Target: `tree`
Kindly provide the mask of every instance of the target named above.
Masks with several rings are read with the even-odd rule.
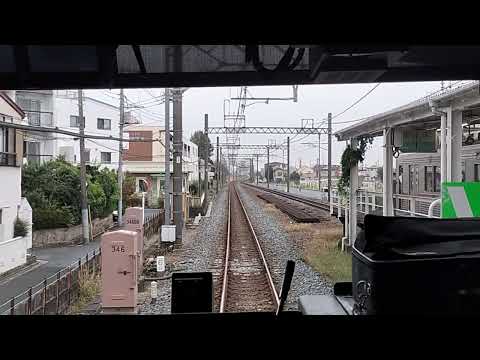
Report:
[[[123,183],[122,189],[123,199],[124,199],[123,204],[123,212],[128,207],[135,207],[141,205],[141,198],[136,193],[136,181],[135,177],[128,173],[126,173]]]
[[[300,176],[298,172],[296,171],[295,171],[290,174],[290,180],[297,184],[298,184],[300,180]]]
[[[198,146],[198,150],[199,158],[205,160],[205,156],[204,155],[206,147],[207,145],[209,149],[209,157],[211,157],[213,152],[213,147],[211,143],[209,137],[202,131],[198,130],[191,136],[190,141],[191,141]]]

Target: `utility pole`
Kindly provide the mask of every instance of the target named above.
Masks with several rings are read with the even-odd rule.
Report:
[[[332,201],[331,200],[331,193],[332,189],[331,178],[331,171],[332,163],[331,165],[332,151],[332,114],[328,112],[328,202]]]
[[[174,166],[173,187],[173,219],[176,229],[176,242],[179,246],[182,242],[183,224],[183,208],[182,185],[183,180],[182,157],[183,148],[182,129],[182,91],[179,89],[175,89],[173,93],[173,157],[174,161],[173,168]]]
[[[258,186],[258,179],[259,173],[258,164],[259,156],[260,155],[256,154],[256,161],[257,159],[256,164],[256,183]]]
[[[165,148],[165,170],[164,193],[165,223],[166,225],[170,225],[171,215],[170,192],[170,89],[165,88],[165,143],[164,141]]]
[[[120,106],[119,129],[119,139],[120,137],[119,146],[119,157],[117,174],[118,180],[119,191],[118,208],[118,225],[121,226],[123,225],[123,140],[122,142],[123,136],[123,131],[125,115],[124,114],[124,91],[122,88],[120,91]]]
[[[81,207],[82,229],[82,235],[84,243],[88,244],[90,239],[89,232],[88,209],[87,199],[86,178],[85,151],[85,146],[84,129],[85,125],[83,113],[83,91],[78,89],[79,124],[79,134],[81,135],[79,140],[80,148],[80,174],[81,196]]]
[[[253,178],[254,180],[253,173],[253,158],[250,158],[250,179],[249,179],[252,184],[253,182]]]
[[[290,137],[287,137],[287,181],[287,192],[289,192],[290,188],[290,171],[289,173],[290,167]]]
[[[269,153],[270,147],[267,147],[267,169],[266,173],[267,181],[267,188],[269,188],[269,181],[270,165],[269,159],[270,157],[270,151]]]
[[[219,163],[219,138],[217,135],[216,140],[216,178],[216,192],[218,195],[219,185],[219,177],[220,172]]]
[[[209,156],[209,148],[208,127],[208,114],[204,114],[204,120],[205,130],[204,128],[206,140],[206,145],[204,151],[204,161],[205,159],[204,165],[205,163],[204,172],[204,178],[205,198],[205,202],[207,205],[208,201],[208,176]]]
[[[319,191],[321,191],[321,164],[320,160],[321,148],[320,149],[321,143],[321,135],[319,132],[318,137],[318,183]]]
[[[223,189],[224,181],[224,167],[222,159],[222,151],[221,146],[219,150],[220,156],[219,154],[220,160],[219,158],[220,164],[220,171],[221,177],[220,175],[221,186]]]

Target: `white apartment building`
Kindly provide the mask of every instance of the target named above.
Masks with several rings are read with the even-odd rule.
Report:
[[[16,98],[19,105],[27,114],[29,125],[47,127],[57,127],[61,129],[77,132],[79,125],[77,91],[22,91],[16,91]],[[29,131],[25,139],[25,155],[28,161],[46,161],[62,155],[68,161],[74,164],[79,164],[80,158],[79,140],[68,136],[54,133],[44,133]],[[119,137],[119,108],[88,96],[84,96],[83,107],[83,112],[85,120],[85,134],[90,135],[112,136]],[[87,164],[98,165],[109,168],[117,168],[119,159],[118,142],[113,140],[103,140],[85,139],[85,147]]]

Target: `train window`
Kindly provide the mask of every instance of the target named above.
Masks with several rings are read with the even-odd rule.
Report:
[[[419,188],[419,166],[416,165],[414,166],[415,170],[415,180],[414,189],[415,193],[418,192]]]
[[[398,184],[398,193],[401,194],[403,193],[403,188],[402,190],[403,184],[403,166],[401,165],[399,165],[399,169]]]
[[[441,178],[440,167],[436,166],[433,167],[434,177],[434,192],[440,192],[441,184]]]
[[[414,167],[411,165],[409,165],[409,194],[411,195],[413,194],[414,184]]]
[[[434,190],[434,183],[433,170],[433,166],[425,166],[424,169],[425,172],[424,177],[425,180],[424,189],[427,192],[433,192]]]
[[[480,168],[480,164],[474,164],[474,181],[480,181],[479,172]]]

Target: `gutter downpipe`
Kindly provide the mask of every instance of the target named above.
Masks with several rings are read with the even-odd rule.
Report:
[[[441,146],[440,150],[441,164],[441,195],[443,192],[443,183],[447,181],[447,138],[446,140],[447,134],[447,112],[442,111],[438,109],[437,105],[430,99],[429,104],[433,113],[437,115],[441,116]],[[430,205],[428,215],[429,213],[429,217],[433,217],[433,206],[439,202],[441,203],[441,198],[436,200]]]

